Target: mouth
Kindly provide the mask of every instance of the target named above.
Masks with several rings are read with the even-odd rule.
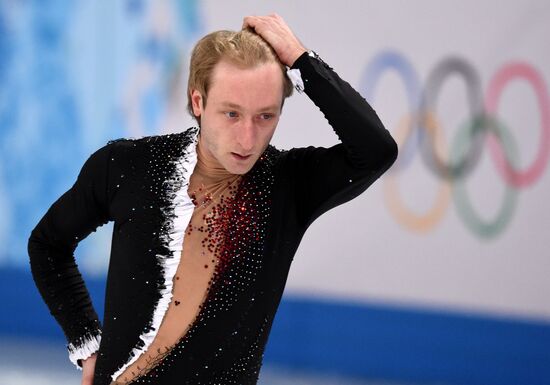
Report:
[[[243,155],[242,155],[238,153],[232,152],[233,157],[238,160],[245,160],[249,159],[252,155],[253,154]]]

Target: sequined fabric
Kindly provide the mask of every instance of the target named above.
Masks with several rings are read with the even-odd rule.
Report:
[[[181,258],[173,282],[173,297],[155,339],[145,352],[118,377],[111,385],[122,385],[127,384],[146,374],[160,363],[165,356],[169,354],[191,326],[209,293],[210,287],[214,281],[223,271],[232,255],[222,250],[231,221],[237,218],[234,213],[235,196],[242,176],[229,173],[214,159],[204,152],[199,139],[197,147],[197,164],[190,178],[188,193],[195,207],[184,238]]]
[[[249,336],[250,331],[240,334],[241,326],[247,324],[249,315],[246,309],[242,310],[234,307],[235,303],[254,304],[256,292],[250,288],[255,284],[258,273],[262,266],[262,254],[266,225],[269,218],[269,203],[270,189],[273,183],[271,164],[278,151],[270,147],[262,156],[253,170],[243,178],[233,178],[236,188],[230,183],[223,189],[229,196],[219,197],[219,204],[211,204],[217,199],[217,194],[196,194],[197,213],[202,213],[201,204],[211,208],[212,216],[199,216],[203,223],[191,223],[187,230],[186,236],[197,234],[201,242],[198,250],[206,250],[205,255],[211,255],[216,264],[208,295],[195,321],[182,339],[172,347],[160,362],[156,362],[145,371],[133,383],[156,384],[179,363],[183,362],[182,357],[191,355],[189,344],[196,338],[204,338],[205,331],[215,318],[225,318],[226,322],[220,334],[226,337],[217,341],[209,340],[212,351],[209,357],[205,357],[193,372],[187,373],[190,380],[182,379],[182,384],[209,383],[199,381],[207,374],[216,373],[222,384],[233,376],[241,382],[243,374],[256,381],[261,364],[261,352],[264,346],[258,343],[265,331],[266,317],[256,328],[256,332]],[[234,364],[224,369],[220,357],[226,356],[226,351],[233,355]],[[220,345],[214,349],[213,343]]]

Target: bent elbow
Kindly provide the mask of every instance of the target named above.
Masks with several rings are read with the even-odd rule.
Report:
[[[64,254],[65,251],[63,247],[51,241],[41,228],[38,226],[32,230],[27,242],[27,251],[29,258],[31,269],[44,269],[46,266],[51,267],[50,265],[56,263],[55,259],[49,258],[53,255],[59,255]]]
[[[396,160],[398,156],[398,145],[388,131],[387,135],[384,135],[377,145],[376,150],[371,150],[368,155],[367,159],[368,159],[367,163],[371,169],[378,170],[381,174],[388,170],[393,164]]]
[[[31,232],[27,242],[27,251],[29,258],[31,269],[39,263],[43,254],[47,251],[47,244],[44,239],[42,235],[40,235],[39,231],[35,227]]]
[[[397,160],[399,149],[398,151],[398,146],[396,142],[392,136],[388,135],[389,137],[387,141],[387,148],[386,152],[389,163],[388,169]]]

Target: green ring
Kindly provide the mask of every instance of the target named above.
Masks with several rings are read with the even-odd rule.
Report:
[[[506,227],[512,218],[516,206],[518,193],[516,189],[506,183],[506,190],[501,207],[494,219],[487,221],[483,220],[476,212],[471,204],[463,178],[457,178],[452,181],[452,193],[458,214],[469,229],[475,234],[482,238],[488,239],[493,238],[501,233]],[[474,137],[480,128],[487,128],[495,133],[502,145],[505,155],[512,165],[517,166],[518,154],[517,146],[505,125],[494,118],[485,115],[478,117],[463,124],[458,131],[452,143],[450,156],[453,161],[461,159],[469,145],[470,138]]]

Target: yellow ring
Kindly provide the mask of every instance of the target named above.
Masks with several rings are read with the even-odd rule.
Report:
[[[384,178],[383,185],[385,201],[389,211],[395,218],[397,222],[409,229],[419,232],[426,232],[432,229],[443,217],[451,201],[451,187],[447,178],[438,178],[440,182],[435,203],[427,213],[421,214],[416,213],[406,207],[402,201],[398,191],[397,180],[397,175],[399,168],[390,169]],[[443,138],[443,133],[433,114],[426,114],[425,121],[423,125],[429,135],[434,139],[437,147],[446,150]],[[400,148],[410,132],[412,126],[410,117],[404,117],[400,121],[397,127],[396,138]]]

